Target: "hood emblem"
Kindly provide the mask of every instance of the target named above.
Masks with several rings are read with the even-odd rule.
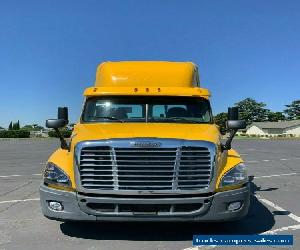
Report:
[[[143,142],[132,142],[130,143],[132,147],[139,147],[152,148],[156,148],[161,146],[161,143],[159,142],[141,141]]]

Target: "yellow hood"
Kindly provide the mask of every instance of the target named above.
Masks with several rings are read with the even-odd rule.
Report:
[[[73,136],[73,146],[78,142],[88,140],[96,140],[116,138],[148,138],[171,138],[191,140],[200,140],[209,141],[219,145],[220,141],[220,135],[217,126],[213,124],[186,124],[154,123],[95,123],[91,124],[77,124],[74,129]]]

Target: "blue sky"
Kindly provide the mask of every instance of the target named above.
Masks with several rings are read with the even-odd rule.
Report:
[[[82,92],[87,87],[93,85],[97,65],[103,61],[134,60],[155,60],[194,61],[199,67],[202,86],[210,89],[212,93],[212,105],[215,113],[226,111],[227,107],[242,99],[249,97],[265,102],[272,111],[280,111],[293,100],[299,99],[300,93],[300,1],[257,0],[249,1],[228,0],[224,1],[185,0],[134,0],[93,0],[27,1],[3,0],[0,5],[0,94],[1,99],[0,112],[0,125],[6,127],[11,120],[20,120],[21,125],[35,123],[44,124],[44,119],[56,117],[57,106],[69,106],[71,120],[75,122],[79,115],[83,100]]]

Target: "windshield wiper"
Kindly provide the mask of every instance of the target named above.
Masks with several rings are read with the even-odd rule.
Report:
[[[190,120],[185,118],[179,117],[168,117],[170,118],[166,118],[168,119],[176,121],[182,121],[190,123],[201,123],[199,122],[194,120]]]
[[[158,121],[181,121],[189,123],[193,123],[197,124],[202,122],[200,122],[194,120],[190,120],[182,117],[169,117],[167,118],[157,119],[153,118],[151,119]]]
[[[115,117],[109,116],[89,116],[91,117],[99,119],[105,119],[117,121],[124,123],[125,121],[121,119]]]

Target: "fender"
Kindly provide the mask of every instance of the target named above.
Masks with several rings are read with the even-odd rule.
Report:
[[[217,175],[216,188],[216,192],[231,190],[235,189],[240,188],[243,186],[241,185],[236,185],[228,187],[220,188],[219,187],[222,177],[230,170],[236,166],[238,164],[244,162],[240,156],[234,149],[229,149],[231,150],[227,150],[222,153],[221,154],[219,161],[219,170]]]
[[[59,167],[69,176],[71,181],[72,186],[75,190],[76,186],[74,173],[73,164],[73,154],[72,150],[70,153],[68,150],[60,149],[62,148],[58,149],[52,154],[48,160],[48,162],[52,162],[53,163]]]

